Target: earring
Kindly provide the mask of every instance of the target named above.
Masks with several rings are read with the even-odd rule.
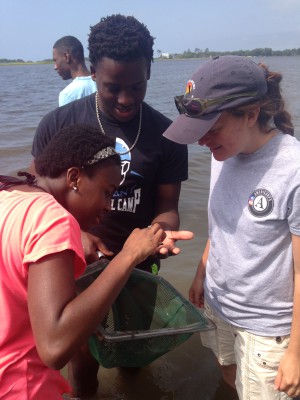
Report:
[[[73,188],[72,189],[76,192],[78,189],[79,188],[75,185],[71,187]]]

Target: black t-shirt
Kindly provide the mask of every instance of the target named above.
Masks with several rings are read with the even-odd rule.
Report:
[[[187,146],[174,143],[162,136],[163,133],[171,123],[169,119],[143,102],[143,112],[142,125],[140,137],[134,149],[125,155],[121,155],[122,165],[122,182],[112,199],[112,209],[102,221],[100,225],[91,231],[99,236],[109,249],[116,253],[120,251],[126,239],[133,229],[137,227],[142,228],[148,226],[154,217],[156,189],[158,185],[176,183],[186,180],[188,176],[187,171],[188,167]],[[99,128],[95,110],[95,94],[88,96],[58,108],[46,115],[41,121],[37,129],[33,142],[32,153],[34,157],[41,153],[47,144],[59,129],[77,123],[85,123]],[[101,121],[107,134],[116,138],[116,149],[120,152],[128,150],[134,142],[138,131],[139,119],[139,112],[132,121],[125,123],[110,119],[100,112]]]

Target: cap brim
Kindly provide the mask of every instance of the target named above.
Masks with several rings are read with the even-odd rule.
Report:
[[[204,136],[211,128],[221,115],[221,112],[217,113],[211,113],[203,116],[199,118],[189,117],[183,114],[178,116],[164,133],[163,135],[170,140],[180,144],[191,144],[196,142]]]

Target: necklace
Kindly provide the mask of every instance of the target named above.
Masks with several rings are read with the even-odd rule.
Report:
[[[140,106],[140,110],[139,125],[137,135],[135,140],[131,147],[126,151],[124,152],[120,152],[117,154],[121,155],[124,155],[128,153],[133,150],[137,143],[139,139],[141,133],[142,119],[142,103]],[[99,100],[98,91],[97,91],[95,96],[96,114],[100,129],[103,135],[106,135],[102,124],[100,119],[99,108]]]

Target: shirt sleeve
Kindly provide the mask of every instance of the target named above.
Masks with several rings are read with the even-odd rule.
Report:
[[[288,206],[288,220],[290,231],[291,233],[295,235],[300,236],[300,182],[299,183],[299,185],[295,186],[289,197]],[[300,180],[300,172],[296,174],[299,175],[299,180]]]
[[[73,101],[79,98],[75,95],[71,93],[68,93],[60,92],[59,97],[59,105],[60,107]]]
[[[59,106],[62,106],[68,103],[69,101],[69,100],[66,95],[65,96],[63,92],[60,92],[59,97]]]
[[[28,210],[24,224],[24,228],[22,237],[23,243],[21,248],[24,248],[23,263],[26,269],[30,263],[36,262],[47,255],[61,252],[65,250],[70,250],[74,252],[75,256],[75,277],[81,276],[86,266],[83,249],[81,241],[81,234],[79,225],[73,216],[61,206],[50,196],[45,195],[38,198],[32,207]]]

